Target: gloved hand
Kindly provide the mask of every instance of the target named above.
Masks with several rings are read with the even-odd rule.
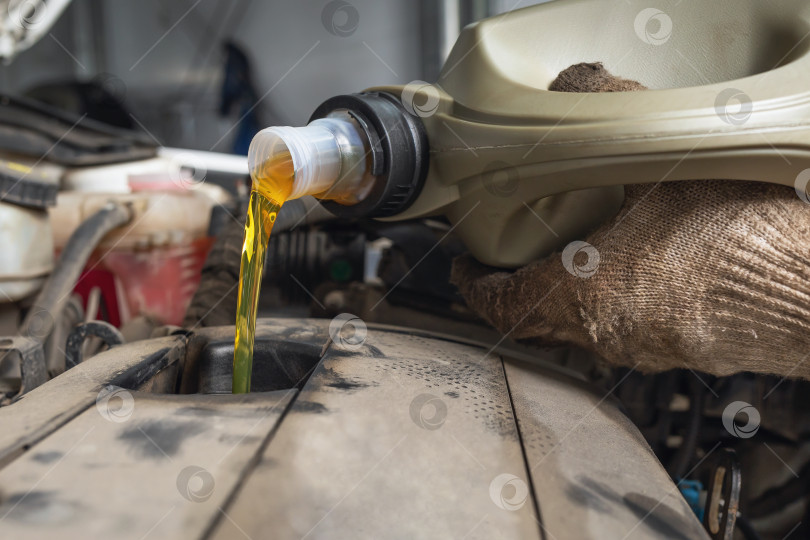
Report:
[[[685,367],[722,376],[741,371],[810,377],[810,208],[790,187],[761,183],[722,180],[626,185],[626,201],[617,216],[584,239],[542,260],[510,273],[483,266],[467,255],[455,261],[451,278],[471,308],[506,335],[538,344],[574,344],[593,351],[612,364],[630,366],[649,372]],[[579,64],[564,71],[555,83],[556,89],[588,91],[642,89],[636,82],[613,78],[600,64]]]

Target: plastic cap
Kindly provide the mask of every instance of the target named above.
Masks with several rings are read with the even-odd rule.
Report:
[[[264,129],[255,136],[251,143],[248,155],[248,164],[252,176],[256,182],[255,171],[271,158],[287,153],[291,156],[294,170],[294,179],[291,193],[288,199],[294,199],[306,195],[312,195],[326,191],[336,182],[340,174],[341,156],[338,142],[332,131],[320,124],[311,124],[304,127],[283,127],[277,126]]]

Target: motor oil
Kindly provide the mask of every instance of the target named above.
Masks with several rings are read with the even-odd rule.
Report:
[[[279,152],[263,162],[251,173],[253,181],[245,227],[245,232],[241,258],[240,277],[238,288],[238,304],[236,318],[233,372],[233,394],[250,392],[254,337],[258,301],[267,246],[272,229],[278,213],[291,192],[294,175],[293,163],[289,152]]]

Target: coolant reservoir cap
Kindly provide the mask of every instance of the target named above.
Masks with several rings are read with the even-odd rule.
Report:
[[[335,96],[322,103],[311,116],[310,121],[326,117],[331,113],[339,110],[348,112],[365,130],[371,147],[372,173],[378,178],[368,195],[357,204],[344,205],[331,201],[321,201],[324,207],[337,216],[349,218],[370,217],[385,217],[395,215],[406,209],[416,198],[422,187],[428,170],[429,150],[427,136],[421,120],[407,111],[398,98],[388,93],[376,92],[363,93]]]
[[[5,202],[27,207],[43,209],[56,204],[56,199],[59,187],[58,185],[59,177],[52,174],[48,174],[45,167],[41,167],[0,159],[0,202]]]

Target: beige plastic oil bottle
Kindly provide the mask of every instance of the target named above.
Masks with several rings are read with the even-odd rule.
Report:
[[[717,178],[766,181],[795,186],[799,174],[810,165],[810,40],[803,39],[810,24],[810,4],[801,0],[770,2],[739,0],[733,4],[710,2],[659,3],[660,9],[647,2],[605,2],[598,0],[560,0],[500,15],[467,27],[461,34],[436,83],[376,88],[365,93],[328,99],[312,117],[351,117],[361,139],[371,144],[370,162],[320,178],[320,183],[299,192],[337,200],[327,206],[339,215],[405,219],[434,214],[446,215],[473,254],[482,262],[501,267],[517,267],[552,252],[616,212],[622,202],[622,184]],[[638,80],[652,89],[646,92],[575,94],[547,91],[548,85],[560,71],[575,63],[600,61],[615,75]],[[352,200],[336,196],[357,180],[364,165],[365,191]],[[296,174],[319,159],[313,152],[295,163]],[[285,138],[272,128],[256,135],[257,148],[267,136]],[[271,156],[252,155],[251,168]]]
[[[262,190],[262,170],[279,155],[291,155],[290,198],[314,194],[338,217],[371,217],[390,221],[444,214],[476,259],[497,267],[518,267],[559,249],[617,212],[623,201],[623,184],[718,178],[772,182],[794,186],[805,201],[810,164],[810,68],[810,4],[804,0],[712,2],[605,2],[601,0],[559,0],[483,20],[463,30],[435,85],[418,81],[404,86],[382,87],[329,99],[314,111],[308,127],[269,127],[255,136],[248,158],[255,189]],[[547,90],[559,72],[579,62],[601,62],[612,74],[642,82],[649,91],[608,93],[562,93]]]

